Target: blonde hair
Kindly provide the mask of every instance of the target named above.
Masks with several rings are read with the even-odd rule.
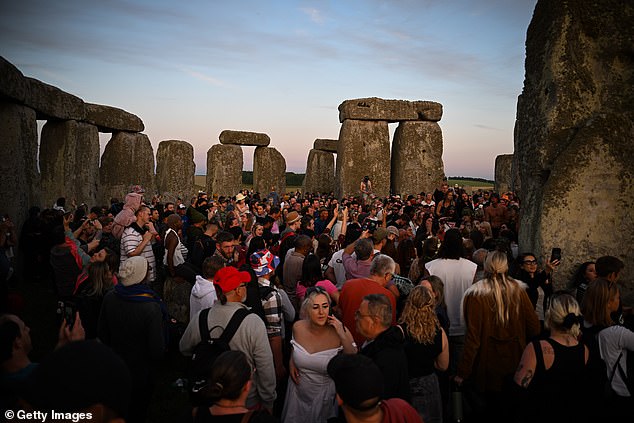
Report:
[[[441,327],[435,312],[435,301],[433,295],[427,287],[419,285],[412,289],[409,295],[401,316],[399,322],[407,325],[407,331],[416,342],[423,344],[432,344],[434,340],[437,330]]]
[[[580,308],[575,298],[571,295],[567,293],[557,293],[552,296],[549,307],[545,315],[545,327],[554,329],[563,332],[568,333],[576,338],[578,337],[581,331],[581,315]]]
[[[485,232],[484,236],[486,240],[493,237],[492,230],[490,223],[485,221],[480,223],[480,228],[484,228]]]
[[[483,281],[484,285],[491,291],[494,301],[494,311],[497,322],[504,326],[507,325],[511,317],[511,311],[513,311],[514,315],[519,315],[520,305],[518,298],[521,293],[522,289],[514,279],[508,276],[508,262],[506,253],[499,251],[495,251],[487,255],[484,267],[486,277]],[[510,309],[510,305],[514,305],[514,310]]]
[[[314,303],[314,300],[317,295],[324,295],[327,299],[330,307],[332,307],[332,301],[330,296],[326,290],[321,287],[314,286],[307,289],[307,294],[304,299],[300,307],[300,319],[304,320],[309,319],[309,311],[312,307]]]

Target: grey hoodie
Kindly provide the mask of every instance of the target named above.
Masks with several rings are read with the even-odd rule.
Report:
[[[190,320],[203,309],[212,307],[217,298],[217,296],[213,282],[206,279],[199,275],[196,275],[196,281],[191,291],[190,302]]]

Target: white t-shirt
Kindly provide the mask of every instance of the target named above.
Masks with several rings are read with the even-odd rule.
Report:
[[[458,260],[452,259],[436,259],[427,263],[425,266],[431,275],[438,276],[444,283],[444,296],[447,307],[447,311],[450,323],[448,336],[460,336],[465,335],[466,328],[462,311],[462,301],[464,293],[473,283],[475,275],[477,269],[477,265],[469,260],[462,258]]]
[[[335,273],[336,281],[336,285],[339,290],[341,290],[346,280],[345,271],[342,258],[343,252],[343,248],[332,254],[330,261],[328,262],[328,266],[333,268]]]

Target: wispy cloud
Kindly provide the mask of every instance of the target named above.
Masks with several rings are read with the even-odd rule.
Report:
[[[325,18],[322,15],[321,11],[315,8],[301,8],[301,11],[308,15],[311,20],[315,23],[318,24],[322,24],[325,22]]]
[[[495,131],[502,131],[502,129],[497,128],[481,124],[474,124],[473,126],[477,127],[478,128]]]
[[[195,78],[211,84],[218,87],[228,88],[229,86],[226,82],[208,75],[195,71],[189,69],[181,68],[181,72],[182,71],[191,76]]]

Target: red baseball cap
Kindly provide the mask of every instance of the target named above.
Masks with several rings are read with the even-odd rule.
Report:
[[[242,271],[238,271],[235,267],[231,266],[227,266],[218,270],[214,277],[214,283],[220,286],[224,294],[235,289],[241,284],[249,282],[251,279],[251,275],[247,272]]]

